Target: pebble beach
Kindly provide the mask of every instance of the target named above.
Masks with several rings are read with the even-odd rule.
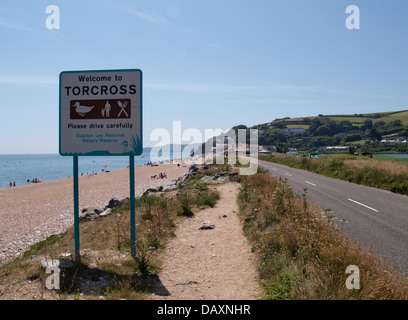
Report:
[[[73,225],[74,220],[73,211],[73,178],[63,179],[16,187],[0,189],[0,197],[2,204],[0,210],[0,265],[12,260],[20,255],[32,245],[52,235],[63,233],[68,228]],[[129,196],[129,169],[122,169],[90,176],[79,176],[79,209],[90,207],[105,207],[112,198],[124,199]],[[135,191],[136,197],[142,195],[148,188],[155,188],[177,179],[188,172],[189,165],[161,164],[157,166],[146,165],[135,168]],[[167,179],[158,179],[159,173],[166,173]],[[155,180],[151,177],[156,175]]]

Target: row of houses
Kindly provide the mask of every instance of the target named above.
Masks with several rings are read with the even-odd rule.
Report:
[[[322,151],[341,151],[345,152],[344,151],[348,152],[349,150],[349,146],[325,146],[327,147],[322,147],[317,150]]]
[[[400,138],[388,140],[386,139],[381,140],[380,143],[407,143],[407,138],[405,137],[398,137]]]

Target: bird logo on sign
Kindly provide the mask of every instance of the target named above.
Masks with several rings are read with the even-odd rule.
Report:
[[[78,114],[83,117],[86,113],[90,112],[94,107],[93,105],[92,107],[80,105],[79,101],[78,103],[77,101],[73,106]]]

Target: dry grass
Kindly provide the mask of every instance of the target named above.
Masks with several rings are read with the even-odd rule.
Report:
[[[386,174],[391,175],[408,174],[408,163],[399,162],[391,161],[387,161],[371,159],[358,160],[354,159],[355,160],[349,160],[345,158],[344,162],[347,167],[354,168],[361,168],[372,169],[378,171],[384,171]]]
[[[338,231],[332,222],[332,217],[330,213],[322,214],[317,208],[307,203],[305,194],[300,197],[293,194],[287,182],[278,180],[265,174],[259,173],[244,180],[240,193],[239,200],[245,232],[254,244],[253,249],[257,251],[261,261],[259,270],[265,294],[265,299],[323,299],[327,300],[360,299],[389,300],[398,299],[408,299],[408,279],[403,277],[369,251],[364,249]],[[360,289],[347,290],[345,283],[348,276],[345,269],[350,265],[357,265],[360,270]]]
[[[401,194],[408,195],[408,163],[402,162],[377,160],[373,159],[354,156],[343,155],[329,156],[321,157],[317,159],[312,159],[304,157],[297,157],[280,154],[275,154],[271,155],[258,157],[262,160],[279,163],[293,167],[310,171],[330,177],[368,186],[382,189]]]

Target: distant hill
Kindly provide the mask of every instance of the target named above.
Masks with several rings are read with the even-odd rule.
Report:
[[[364,150],[366,152],[388,152],[388,151],[408,153],[408,143],[402,141],[408,140],[408,110],[401,111],[357,114],[318,115],[314,116],[276,119],[269,122],[248,127],[242,124],[235,126],[230,129],[236,132],[240,129],[258,129],[258,144],[267,148],[276,149],[281,152],[285,152],[290,148],[295,148],[299,151],[315,151],[323,147],[332,146],[354,146],[356,151]],[[200,150],[210,150],[212,146],[216,147],[216,136],[202,144]],[[249,130],[247,130],[247,140],[249,136]]]
[[[369,146],[377,151],[394,151],[407,152],[408,148],[407,144],[398,143],[403,139],[408,137],[408,109],[403,111],[357,114],[348,114],[326,115],[321,114],[316,116],[276,119],[272,121],[250,127],[259,129],[259,144],[267,146],[275,146],[279,144],[301,150],[313,150],[321,147],[343,145],[343,146],[354,145],[357,147]],[[385,139],[392,140],[395,142],[391,143],[380,142]]]
[[[403,111],[385,112],[376,113],[354,114],[323,115],[304,117],[276,119],[271,122],[254,126],[257,127],[261,127],[270,124],[284,123],[289,128],[294,127],[298,127],[309,128],[310,121],[319,117],[326,117],[336,121],[341,121],[345,120],[349,121],[354,125],[361,126],[365,120],[370,119],[375,123],[380,121],[391,122],[397,120],[401,120],[403,125],[408,125],[408,109]]]

